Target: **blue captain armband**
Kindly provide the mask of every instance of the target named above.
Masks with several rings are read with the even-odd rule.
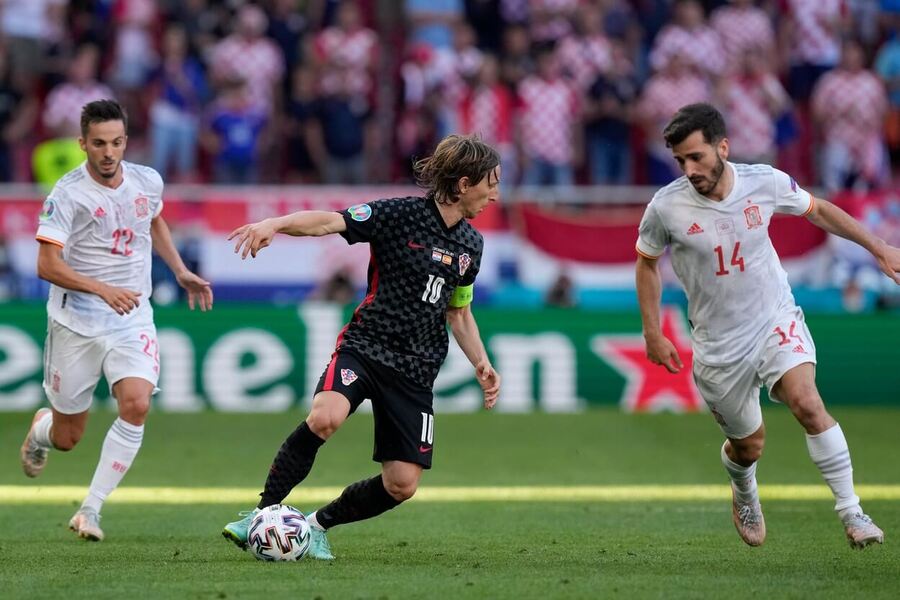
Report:
[[[449,303],[450,307],[457,308],[461,308],[471,304],[473,297],[474,284],[466,286],[460,286],[456,287],[450,299]]]

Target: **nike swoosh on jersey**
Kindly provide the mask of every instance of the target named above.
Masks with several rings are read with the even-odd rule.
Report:
[[[407,245],[409,248],[417,250],[420,249],[424,249],[425,247],[424,245],[413,242],[415,241],[410,240]]]

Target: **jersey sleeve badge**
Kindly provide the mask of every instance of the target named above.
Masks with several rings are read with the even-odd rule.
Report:
[[[359,204],[349,208],[348,211],[352,219],[356,221],[361,222],[368,220],[372,214],[372,208],[367,204]]]

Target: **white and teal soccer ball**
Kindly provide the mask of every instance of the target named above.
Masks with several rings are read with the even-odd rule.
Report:
[[[307,554],[310,544],[310,526],[304,515],[294,507],[280,504],[276,504],[264,508],[257,513],[252,520],[248,530],[248,548],[258,560],[271,561],[297,561]]]

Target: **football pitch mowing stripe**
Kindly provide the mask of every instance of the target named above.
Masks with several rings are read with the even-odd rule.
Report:
[[[602,502],[722,500],[731,498],[730,486],[726,485],[611,485],[607,486],[520,486],[498,487],[422,487],[412,501],[422,502]],[[110,498],[108,502],[126,504],[252,504],[260,491],[256,488],[218,487],[121,487]],[[0,504],[60,504],[82,501],[88,488],[79,486],[7,486],[0,486]],[[760,485],[761,500],[809,500],[832,499],[831,491],[825,485]],[[297,489],[286,499],[286,503],[327,502],[340,495],[342,487],[305,487]],[[856,492],[869,500],[900,500],[900,485],[856,485]]]

